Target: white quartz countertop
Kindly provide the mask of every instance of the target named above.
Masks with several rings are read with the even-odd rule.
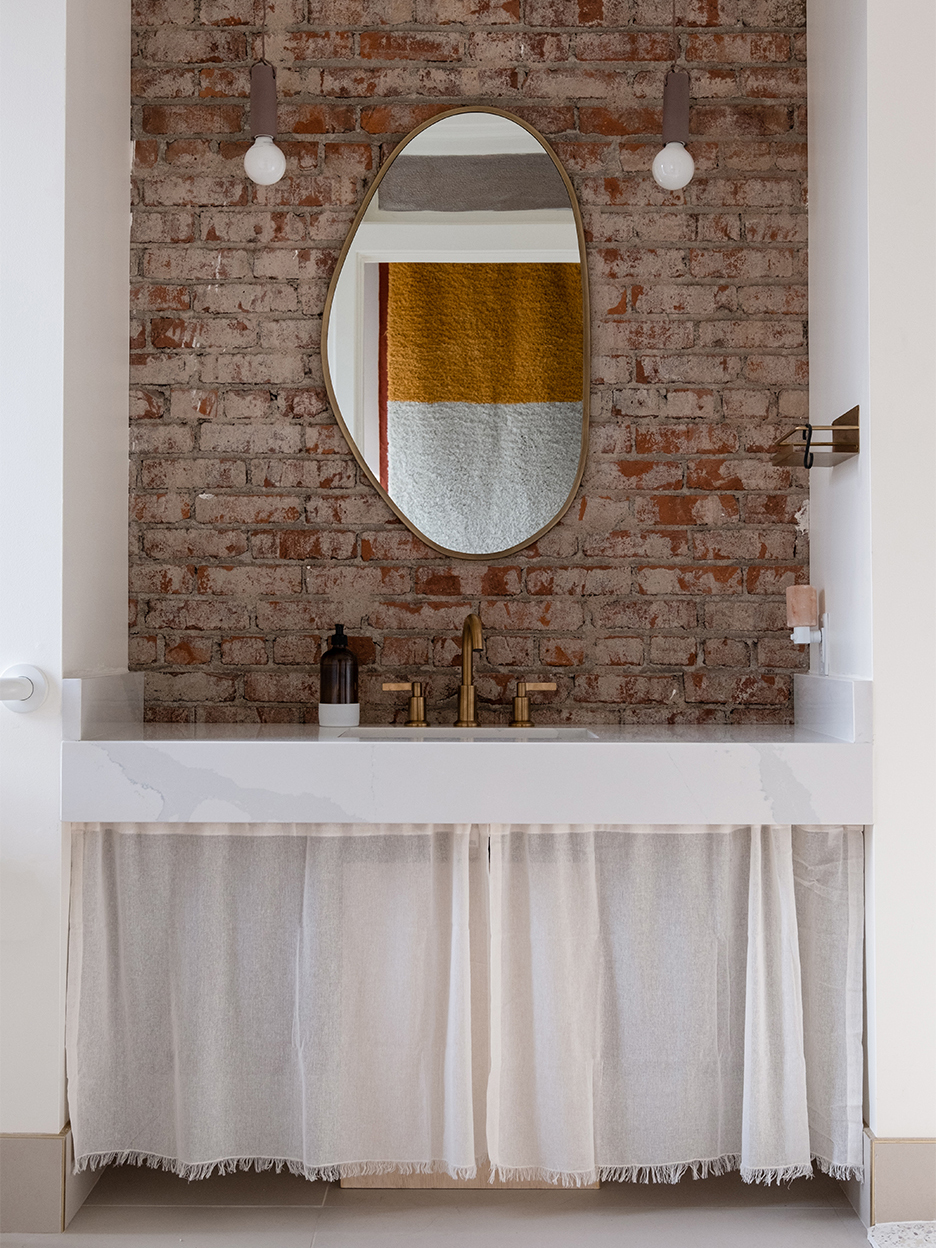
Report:
[[[62,818],[73,822],[556,823],[671,824],[782,823],[871,823],[871,744],[834,738],[802,727],[728,726],[657,727],[571,726],[542,727],[536,731],[493,729],[465,733],[376,728],[358,737],[345,730],[283,725],[127,726],[115,731],[104,725],[63,744]]]

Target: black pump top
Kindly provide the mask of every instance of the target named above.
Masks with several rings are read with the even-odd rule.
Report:
[[[347,648],[348,640],[344,632],[344,628],[343,624],[337,624],[335,633],[330,639],[330,647],[336,647]]]

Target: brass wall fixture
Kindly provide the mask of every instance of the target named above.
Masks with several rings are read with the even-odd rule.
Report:
[[[414,681],[415,682],[385,683],[381,686],[384,691],[408,691],[411,695],[409,701],[409,717],[406,722],[406,727],[428,727],[426,716],[425,697],[422,682]]]
[[[530,716],[530,704],[528,694],[532,691],[554,691],[558,688],[555,682],[538,682],[518,681],[517,693],[513,700],[513,716],[510,722],[510,727],[521,727],[526,728],[534,726]]]
[[[860,449],[859,430],[859,409],[857,405],[828,426],[808,424],[797,426],[784,435],[774,446],[771,463],[776,466],[831,467],[857,455]],[[831,440],[815,441],[815,432],[831,433]]]
[[[465,618],[462,634],[462,681],[459,691],[459,715],[455,727],[478,727],[475,709],[475,689],[473,683],[473,653],[483,651],[482,623],[478,616],[472,613]]]

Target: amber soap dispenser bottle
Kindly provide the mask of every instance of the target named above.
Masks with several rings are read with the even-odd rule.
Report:
[[[319,725],[326,727],[341,727],[358,726],[360,718],[360,711],[358,689],[358,664],[356,656],[349,648],[343,625],[337,623],[335,633],[330,640],[330,648],[322,655],[321,664],[319,715]]]

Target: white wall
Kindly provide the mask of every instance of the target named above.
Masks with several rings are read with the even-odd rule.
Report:
[[[823,610],[829,613],[829,673],[870,679],[872,675],[870,419],[869,403],[867,69],[867,16],[865,0],[810,0],[807,15],[809,127],[809,300],[810,422],[825,426],[858,404],[860,408],[862,454],[832,469],[812,469],[810,476],[810,581],[824,594]]]
[[[861,406],[861,455],[846,465],[811,473],[811,581],[824,592],[830,620],[832,673],[875,678],[875,825],[868,833],[869,1125],[879,1137],[936,1137],[936,819],[932,779],[936,754],[936,670],[934,666],[936,441],[936,15],[932,0],[810,0],[808,12],[810,209],[810,420],[826,424],[857,403]]]
[[[936,817],[933,778],[936,773],[936,510],[936,20],[933,0],[868,0],[868,73],[871,551],[873,592],[876,810],[871,857],[873,895],[869,973],[871,1128],[880,1136],[936,1137]]]
[[[67,848],[59,818],[61,675],[126,668],[126,555],[129,4],[123,0],[45,0],[41,5],[2,0],[0,63],[0,366],[3,480],[0,507],[0,672],[13,663],[31,662],[47,673],[53,689],[40,711],[16,715],[0,707],[0,847],[3,892],[2,935],[3,1010],[0,1037],[0,1131],[55,1134],[65,1122],[63,1042],[65,949],[67,914]]]

